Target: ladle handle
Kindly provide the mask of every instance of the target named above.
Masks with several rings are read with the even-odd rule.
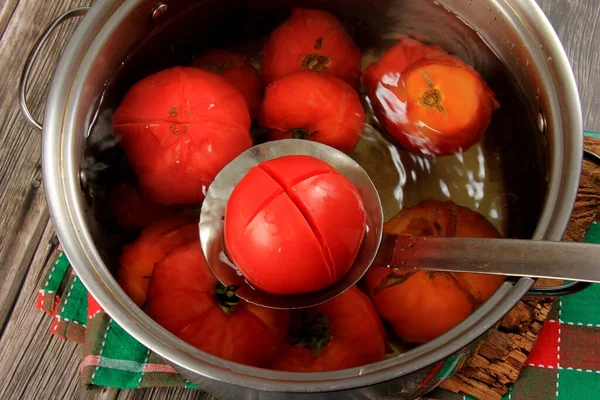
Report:
[[[436,270],[442,271],[486,273],[526,277],[577,280],[564,285],[548,287],[532,287],[526,295],[551,297],[573,294],[585,289],[595,282],[600,282],[600,245],[535,241],[528,240],[484,239],[421,238],[384,235],[380,249],[374,264],[390,266],[390,268]],[[588,150],[584,150],[583,159],[600,166],[600,156]]]
[[[452,272],[465,272],[537,278],[545,278],[600,283],[600,245],[579,243],[507,239],[485,239],[401,236],[385,235],[374,264],[393,268],[415,270],[430,270]]]

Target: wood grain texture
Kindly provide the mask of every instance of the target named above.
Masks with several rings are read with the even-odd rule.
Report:
[[[488,338],[471,356],[460,371],[442,384],[443,388],[457,393],[463,392],[482,400],[500,400],[508,390],[510,385],[517,380],[524,366],[528,355],[535,344],[540,330],[550,311],[554,300],[549,298],[525,298],[516,305],[491,332]],[[564,237],[565,241],[581,242],[592,223],[600,219],[600,167],[593,163],[584,161],[578,194],[572,215]],[[585,148],[600,155],[600,139],[585,138]],[[537,282],[537,286],[553,286],[563,282],[544,279]]]
[[[118,400],[155,400],[166,399],[195,400],[216,400],[216,398],[198,390],[193,389],[157,388],[150,388],[152,389],[130,390],[124,390],[119,393]]]
[[[0,127],[0,255],[0,383],[0,399],[20,398],[95,399],[205,399],[212,398],[200,391],[181,389],[153,389],[126,391],[111,389],[96,389],[87,393],[79,382],[78,369],[81,353],[77,345],[57,339],[49,334],[51,319],[33,308],[35,295],[55,250],[48,242],[52,235],[41,181],[40,162],[40,136],[24,122],[18,107],[17,84],[22,64],[36,37],[52,19],[69,8],[91,4],[93,0],[0,0]],[[600,3],[596,0],[537,0],[555,27],[565,47],[579,84],[586,130],[600,131],[600,55],[598,19],[600,12]],[[41,115],[49,81],[63,44],[67,41],[76,23],[72,20],[57,31],[42,54],[35,68],[28,100],[35,115]],[[582,217],[578,218],[583,228],[598,204],[595,198],[585,195],[580,208]]]
[[[0,41],[10,20],[19,1],[20,0],[0,0]]]
[[[0,341],[0,392],[0,399],[45,399],[98,398],[104,392],[100,389],[86,393],[79,380],[79,365],[82,351],[76,343],[58,339],[49,334],[52,319],[33,308],[38,290],[44,279],[56,256],[56,242],[53,229],[48,222],[43,230],[40,242],[32,259],[30,272],[27,276],[9,322]]]
[[[23,63],[36,38],[52,19],[65,10],[79,5],[90,4],[91,0],[58,0],[41,2],[37,0],[20,0],[14,10],[0,41],[0,86],[0,125],[2,129],[0,136],[0,274],[3,278],[0,282],[0,330],[4,325],[27,271],[42,231],[49,218],[41,185],[40,154],[40,135],[29,127],[20,113],[18,105],[18,80]],[[52,72],[48,67],[56,64],[62,48],[75,26],[74,20],[58,29],[51,41],[41,54],[39,61],[33,69],[31,91],[28,96],[34,115],[40,115],[43,107],[47,89]],[[2,10],[8,10],[14,2],[10,1],[4,3]]]
[[[578,86],[582,103],[582,108],[584,124],[584,129],[591,131],[600,132],[600,5],[599,0],[536,0],[545,13],[557,32],[572,66]]]
[[[485,342],[481,344],[458,372],[449,379],[443,382],[441,387],[456,393],[462,392],[481,400],[500,400],[508,390],[511,384],[517,380],[525,364],[528,354],[533,348],[543,324],[551,310],[554,300],[546,298],[537,298],[520,301],[489,334]]]
[[[591,223],[599,219],[600,209],[598,206],[600,203],[600,167],[588,161],[584,161],[584,165],[580,182],[579,190],[577,196],[576,202],[571,219],[563,240],[579,242],[582,241]],[[585,138],[584,144],[586,149],[600,155],[600,140],[589,138]]]

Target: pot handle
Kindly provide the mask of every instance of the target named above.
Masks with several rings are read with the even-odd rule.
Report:
[[[30,125],[41,132],[42,130],[42,125],[31,113],[26,100],[26,95],[29,81],[29,77],[34,63],[41,49],[46,42],[53,31],[64,22],[73,18],[83,16],[89,11],[90,7],[77,7],[69,10],[61,14],[48,26],[38,38],[28,56],[22,70],[19,83],[19,93],[21,110],[24,116]]]
[[[575,294],[587,288],[593,284],[589,282],[572,282],[564,285],[549,287],[534,287],[527,292],[525,296],[554,297]],[[584,149],[583,154],[583,159],[600,166],[600,156],[590,151]]]

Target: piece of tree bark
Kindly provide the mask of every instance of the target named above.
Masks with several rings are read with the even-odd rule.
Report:
[[[564,237],[564,241],[570,241],[581,242],[590,226],[593,221],[597,220],[600,201],[600,167],[588,161],[584,161],[580,185],[576,201],[569,225]],[[586,137],[584,143],[586,149],[600,155],[600,140]]]
[[[526,362],[529,352],[533,349],[539,333],[552,308],[554,298],[523,298],[494,328],[485,340],[473,353],[458,372],[440,386],[455,393],[462,392],[482,400],[500,400],[508,390],[510,385],[516,381]],[[600,218],[600,167],[588,161],[584,161],[579,190],[573,212],[563,241],[581,242],[592,223]],[[600,155],[600,139],[585,138],[585,148]],[[540,279],[535,284],[539,286],[552,286],[562,282],[548,279]]]

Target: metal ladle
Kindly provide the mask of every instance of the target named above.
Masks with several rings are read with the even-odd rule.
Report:
[[[364,169],[346,154],[323,144],[306,140],[287,139],[268,142],[251,148],[237,157],[218,174],[208,190],[202,206],[199,227],[201,245],[210,268],[222,284],[236,288],[235,294],[246,301],[269,308],[286,309],[296,309],[314,306],[332,299],[341,294],[359,281],[372,264],[404,269],[491,274],[522,277],[564,279],[591,282],[600,282],[600,246],[589,244],[508,239],[479,239],[397,236],[383,233],[383,210],[377,190]],[[360,251],[353,265],[342,279],[325,289],[314,293],[284,296],[270,294],[252,287],[228,258],[224,250],[224,217],[228,200],[235,186],[252,168],[262,162],[289,155],[308,155],[326,162],[335,168],[355,185],[361,196],[367,215],[367,229]],[[283,271],[281,279],[287,279]]]

